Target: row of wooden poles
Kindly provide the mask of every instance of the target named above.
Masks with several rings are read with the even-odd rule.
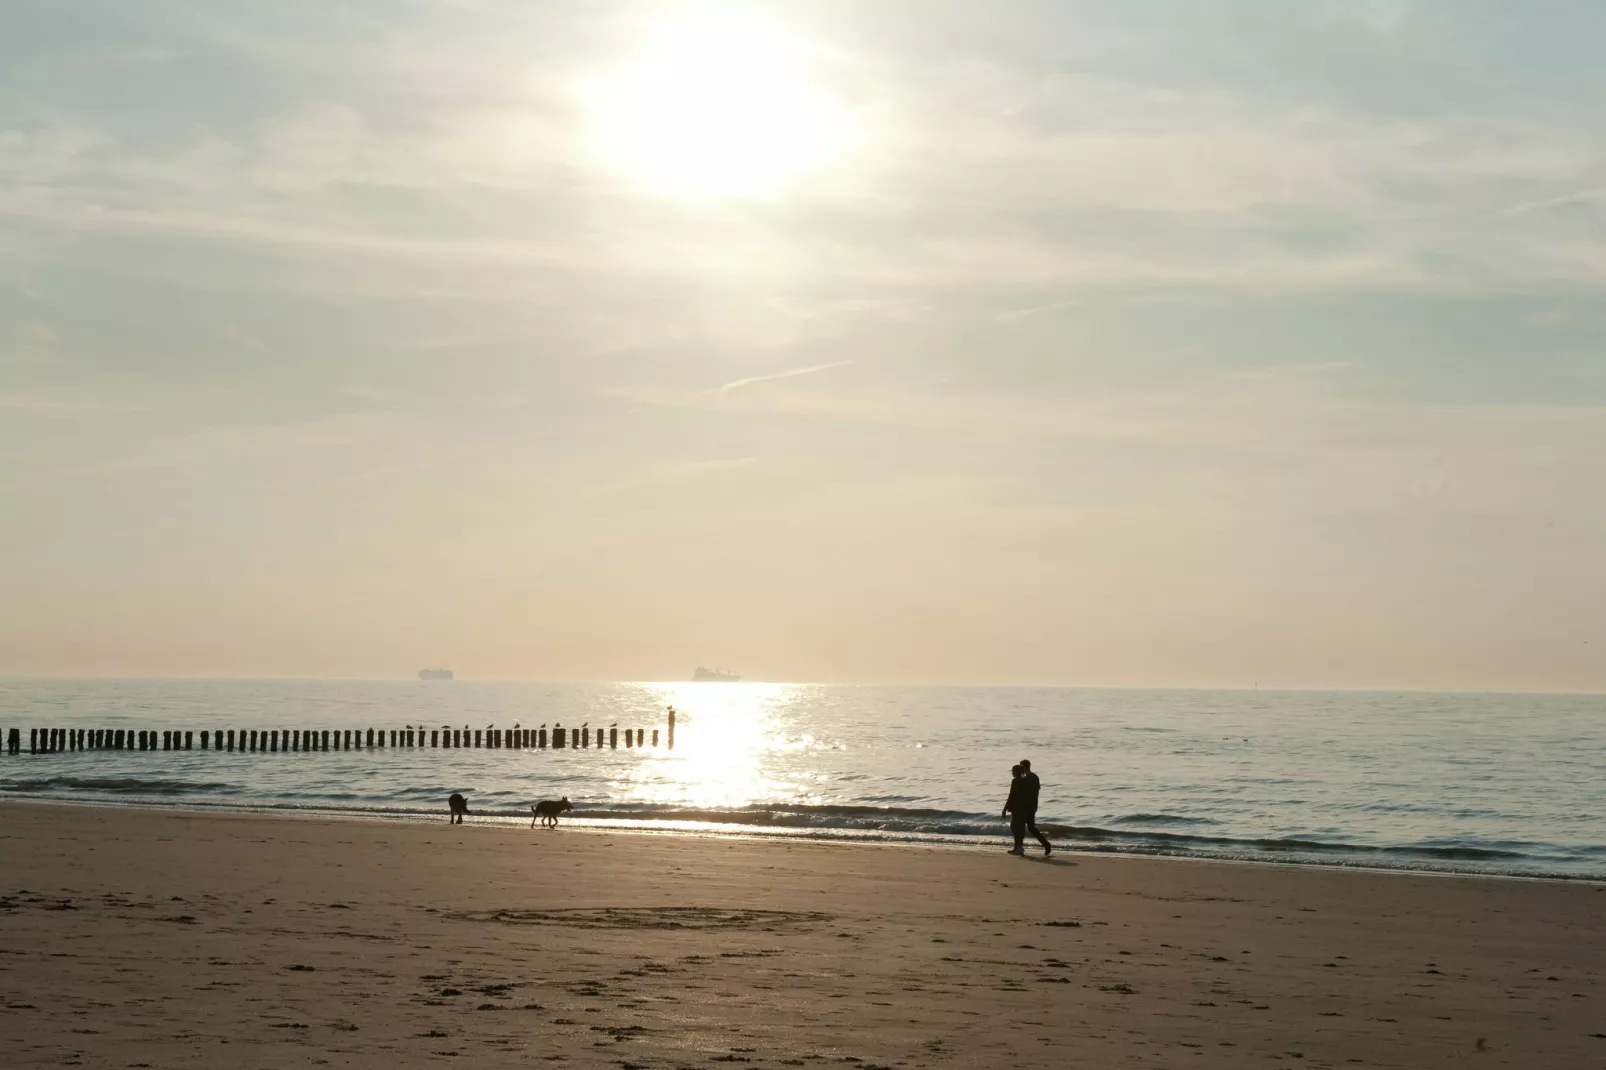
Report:
[[[29,729],[28,754],[43,754],[91,750],[192,751],[198,734],[201,750],[259,753],[426,748],[562,749],[618,748],[621,730],[615,727],[593,731],[587,726],[568,730],[558,725],[548,735],[548,729],[432,729],[412,728],[384,730],[205,730],[199,731],[111,729]],[[646,729],[623,729],[624,745],[628,748],[648,746]],[[5,746],[9,755],[21,754],[20,728],[11,728]],[[667,747],[674,748],[675,722],[671,712],[667,730]],[[650,746],[659,746],[660,730],[652,729]]]

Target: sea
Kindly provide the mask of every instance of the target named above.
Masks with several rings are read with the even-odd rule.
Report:
[[[467,795],[474,821],[525,824],[532,801],[568,796],[573,825],[701,835],[778,836],[1004,849],[1008,833],[1000,816],[1014,763],[1028,757],[1043,783],[1038,823],[1066,850],[1606,881],[1606,695],[865,686],[759,683],[531,683],[452,681],[0,679],[0,731],[20,727],[24,754],[0,757],[0,797],[106,805],[324,815],[369,820],[446,821],[448,794]],[[301,753],[199,750],[200,731],[555,728],[644,728],[648,746],[586,749],[393,748]],[[30,728],[94,728],[192,731],[196,749],[28,754]],[[675,747],[663,736],[669,706],[678,714]]]

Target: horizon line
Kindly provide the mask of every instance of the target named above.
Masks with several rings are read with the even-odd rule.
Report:
[[[693,684],[714,688],[748,685],[795,687],[979,689],[1017,689],[1156,692],[1210,692],[1284,694],[1405,694],[1606,697],[1606,690],[1567,688],[1544,689],[1355,685],[1342,686],[1298,685],[1119,684],[1101,683],[860,681],[826,680],[775,680],[744,677],[737,681],[699,681],[684,679],[612,678],[605,677],[561,679],[511,676],[457,677],[449,681],[425,681],[413,676],[192,675],[159,673],[145,674],[33,674],[0,672],[0,681],[134,681],[271,683],[398,683],[443,686],[458,684],[504,684],[561,686],[594,685],[680,686]]]

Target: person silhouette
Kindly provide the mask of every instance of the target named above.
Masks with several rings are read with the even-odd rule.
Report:
[[[1036,828],[1035,819],[1040,791],[1040,779],[1031,771],[1030,760],[1023,760],[1012,768],[1012,780],[1008,798],[1003,809],[1003,815],[1009,815],[1011,822],[1011,831],[1015,842],[1009,853],[1017,855],[1025,855],[1024,842],[1026,833],[1030,832],[1042,845],[1046,857],[1052,853],[1052,847],[1047,837]]]
[[[1019,795],[1020,787],[1021,766],[1017,763],[1011,767],[1011,782],[1006,800],[1001,813],[1001,817],[1012,821],[1012,832],[1014,831],[1013,822],[1011,815]],[[1017,838],[1016,847],[1011,849],[1011,853],[1023,853],[1023,836]]]

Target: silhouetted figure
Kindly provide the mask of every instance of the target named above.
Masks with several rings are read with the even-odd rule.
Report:
[[[1049,839],[1036,828],[1035,819],[1040,791],[1040,780],[1031,770],[1029,760],[1023,760],[1012,769],[1012,781],[1008,798],[1002,813],[1010,817],[1012,833],[1015,843],[1010,853],[1023,856],[1025,833],[1029,832],[1043,845],[1045,857],[1053,852]]]
[[[463,824],[463,816],[469,813],[468,803],[465,797],[459,793],[454,793],[449,796],[449,806],[450,810],[449,823]]]
[[[556,829],[558,822],[558,815],[573,808],[566,795],[559,801],[545,800],[531,806],[532,814],[532,830],[538,819],[547,827]]]

